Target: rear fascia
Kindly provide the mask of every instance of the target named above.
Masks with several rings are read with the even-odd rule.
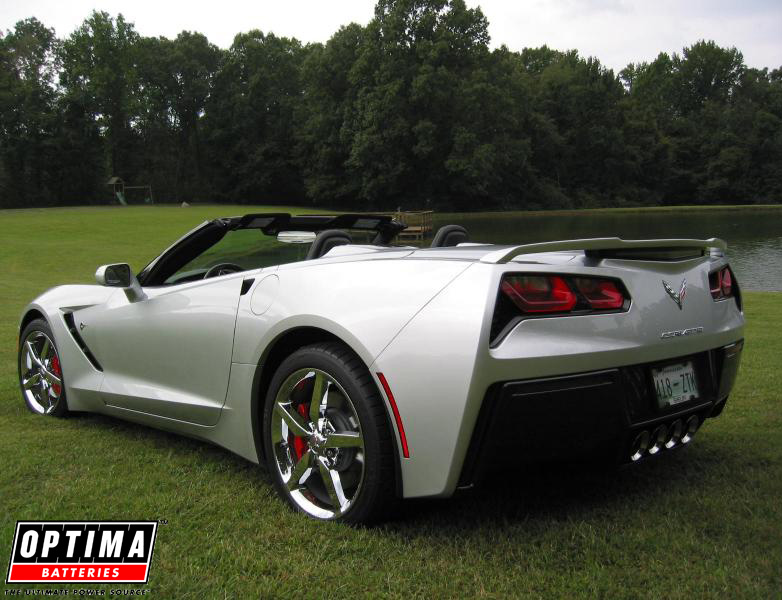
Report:
[[[724,259],[706,256],[684,261],[655,262],[608,259],[597,262],[581,254],[552,266],[540,263],[474,264],[409,322],[377,359],[371,370],[384,372],[393,390],[408,437],[411,458],[402,461],[404,497],[450,496],[456,489],[481,405],[491,386],[499,383],[596,372],[695,354],[728,345],[743,338],[743,316],[736,302],[713,302],[709,291],[708,272],[727,263]],[[529,319],[519,322],[494,349],[490,344],[491,321],[502,275],[515,272],[584,275],[621,279],[633,300],[628,312]],[[688,282],[686,299],[681,310],[665,293],[662,279],[678,284],[686,277]],[[661,333],[703,326],[700,334],[662,339]]]
[[[506,471],[521,464],[550,461],[595,462],[620,465],[654,457],[645,453],[633,458],[633,440],[643,432],[649,433],[661,426],[670,428],[677,419],[683,423],[695,415],[700,422],[721,413],[737,373],[743,342],[738,342],[729,346],[664,361],[572,375],[496,383],[489,387],[481,408],[461,474],[459,485],[466,486],[483,481],[494,473]],[[655,367],[684,362],[692,364],[698,384],[699,396],[671,406],[658,406],[650,370]],[[664,450],[682,448],[677,440]],[[507,434],[508,422],[513,423],[514,435]]]

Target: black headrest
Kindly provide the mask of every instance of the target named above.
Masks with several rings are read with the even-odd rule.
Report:
[[[437,231],[431,243],[431,247],[450,247],[458,245],[456,244],[467,242],[469,238],[467,230],[463,227],[459,225],[445,225]]]
[[[340,245],[351,244],[353,240],[349,234],[341,230],[332,229],[323,231],[318,234],[309,249],[305,260],[320,258],[333,248]]]

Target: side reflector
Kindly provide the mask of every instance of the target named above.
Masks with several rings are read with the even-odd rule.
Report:
[[[400,414],[393,395],[386,379],[383,373],[377,372],[378,379],[379,379],[391,406],[395,419],[401,443],[404,458],[409,458],[409,451],[405,432]]]

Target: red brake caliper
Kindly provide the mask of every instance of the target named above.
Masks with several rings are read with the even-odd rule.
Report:
[[[291,442],[290,438],[292,438],[292,443],[294,451],[295,452],[297,461],[301,459],[307,448],[307,444],[304,438],[289,434],[289,445]],[[308,407],[303,403],[296,408],[300,415],[304,417],[306,423],[308,419]],[[295,389],[301,389],[305,384],[305,380],[301,380],[297,385]]]
[[[51,361],[51,370],[54,375],[61,379],[61,369],[58,357],[54,356]],[[59,396],[61,392],[61,386],[58,384],[53,384],[52,389],[57,396]]]
[[[297,436],[293,436],[293,445],[297,458],[297,460],[301,458],[305,452],[307,448],[307,444],[304,438]],[[300,414],[306,419],[308,418],[307,409],[306,405],[300,404],[297,409]]]

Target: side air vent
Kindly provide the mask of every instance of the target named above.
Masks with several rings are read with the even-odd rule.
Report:
[[[254,282],[254,278],[251,278],[243,280],[240,295],[245,295],[249,290],[252,286]]]
[[[90,350],[81,336],[77,327],[74,322],[73,313],[64,313],[63,317],[70,333],[88,360],[96,370],[103,371],[101,366]]]

